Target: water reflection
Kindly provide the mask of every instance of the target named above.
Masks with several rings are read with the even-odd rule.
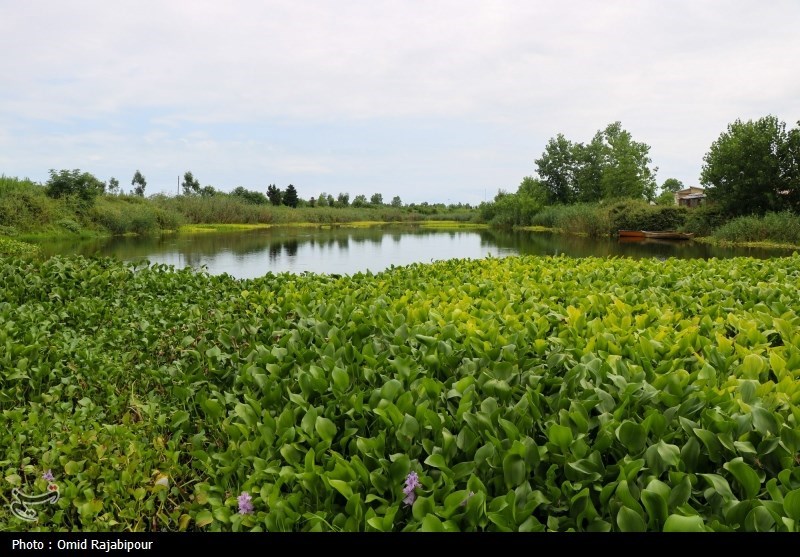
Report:
[[[243,278],[260,276],[268,272],[300,272],[351,273],[369,270],[376,272],[391,266],[453,258],[477,258],[518,254],[549,255],[565,255],[573,257],[600,256],[700,258],[746,256],[763,258],[790,255],[792,251],[749,248],[721,248],[695,242],[677,242],[653,240],[620,243],[617,239],[592,239],[575,236],[536,232],[489,230],[433,230],[410,226],[393,225],[385,228],[274,228],[240,232],[208,233],[139,238],[121,237],[102,240],[79,240],[42,243],[42,250],[48,254],[76,253],[86,255],[115,256],[125,260],[147,259],[154,263],[164,263],[181,267],[206,267],[212,274],[226,273]]]

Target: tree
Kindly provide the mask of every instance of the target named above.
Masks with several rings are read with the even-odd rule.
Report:
[[[270,184],[267,189],[267,196],[270,202],[274,206],[279,206],[281,203],[282,194],[281,190],[274,185],[275,184]]]
[[[294,208],[296,208],[298,204],[298,196],[297,192],[295,188],[292,184],[289,184],[286,190],[282,200],[284,205]]]
[[[378,193],[376,193],[371,196],[370,200],[370,204],[377,206],[381,206],[383,205],[383,201],[382,194]]]
[[[547,203],[552,204],[567,204],[573,202],[575,198],[575,176],[577,164],[575,146],[560,133],[554,138],[549,140],[541,157],[535,161],[540,179],[547,193]]]
[[[797,209],[800,196],[800,182],[797,162],[800,158],[800,141],[797,130],[786,131],[786,125],[775,116],[769,115],[758,120],[743,122],[737,118],[713,143],[705,156],[700,181],[707,189],[708,199],[718,205],[728,215],[758,214],[792,208]]]
[[[680,180],[673,178],[667,178],[663,183],[661,187],[662,193],[668,192],[675,193],[685,188],[684,184]]]
[[[201,188],[199,193],[203,197],[210,197],[216,195],[217,192],[213,186],[208,185],[202,188]]]
[[[191,171],[187,171],[184,175],[184,178],[182,184],[184,195],[196,194],[200,192],[200,184],[198,180],[194,177]]]
[[[134,194],[143,197],[146,186],[146,179],[137,168],[131,183],[134,189]]]
[[[349,194],[345,193],[339,193],[337,197],[337,206],[341,207],[345,207],[349,206]]]
[[[239,186],[232,191],[231,195],[239,198],[248,204],[259,205],[265,205],[269,203],[268,199],[262,192],[247,190],[246,188]]]
[[[367,200],[365,195],[361,194],[355,197],[352,204],[353,207],[362,208],[367,206],[368,205]]]
[[[308,201],[309,206],[313,208],[314,207],[318,204],[317,203],[316,199],[312,196]]]
[[[119,182],[114,176],[109,179],[108,185],[106,189],[107,193],[114,195],[118,194],[120,191],[120,186]]]
[[[93,175],[87,172],[82,172],[78,169],[56,171],[52,168],[49,172],[50,177],[45,185],[47,195],[53,198],[70,197],[76,197],[84,208],[92,205],[97,195],[101,194],[105,189],[105,185]]]
[[[402,202],[400,197],[395,195],[392,199],[391,204],[392,207],[398,208],[402,207]]]
[[[518,196],[527,198],[541,207],[546,204],[548,199],[548,190],[543,182],[530,176],[525,176],[521,182],[517,192]]]
[[[627,197],[652,200],[655,196],[655,169],[650,169],[649,146],[633,140],[630,133],[623,129],[619,121],[597,131],[589,144],[573,143],[560,134],[549,141],[542,156],[536,160],[537,172],[541,183],[547,193],[547,203],[595,202],[605,198]]]
[[[328,201],[326,192],[322,192],[319,196],[317,201],[317,205],[320,207],[324,207],[328,206]]]
[[[335,203],[334,197],[330,194],[329,193],[326,197],[326,201],[328,206],[330,207],[334,207]]]
[[[603,175],[601,181],[605,199],[610,199],[624,197],[629,198],[653,200],[655,196],[655,170],[650,169],[648,165],[652,162],[649,156],[650,147],[644,143],[633,141],[631,134],[622,128],[620,122],[616,122],[607,126],[603,133],[608,149],[608,155],[607,165],[603,170]]]

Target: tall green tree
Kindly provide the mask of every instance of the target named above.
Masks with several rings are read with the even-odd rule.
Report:
[[[273,184],[270,184],[267,189],[267,196],[270,202],[273,206],[277,206],[281,205],[282,195],[282,191]]]
[[[573,143],[560,134],[549,141],[542,156],[535,161],[539,178],[547,193],[547,203],[595,202],[604,199],[625,197],[654,200],[656,187],[655,176],[657,169],[650,169],[649,145],[634,141],[630,133],[623,129],[620,122],[615,122],[598,131],[588,144]]]
[[[298,195],[295,187],[291,184],[289,184],[286,189],[282,201],[284,205],[294,208],[296,208],[298,204]]]
[[[564,135],[559,133],[556,137],[549,140],[541,157],[535,161],[539,178],[547,193],[547,204],[565,204],[572,203],[575,199],[575,178],[577,163],[575,156],[575,147],[572,142],[566,139]]]
[[[370,200],[370,204],[376,206],[381,206],[383,205],[383,201],[382,194],[380,193],[375,193],[371,196]]]
[[[184,175],[182,186],[184,195],[196,194],[200,192],[200,184],[198,180],[194,177],[191,171],[187,171]]]
[[[366,207],[368,204],[366,196],[362,194],[356,195],[353,201],[352,204],[353,207],[360,208]]]
[[[120,193],[120,186],[119,182],[115,177],[110,177],[106,191],[112,195],[116,195]]]
[[[402,201],[400,197],[398,196],[394,196],[391,201],[391,206],[397,208],[403,207],[402,206]]]
[[[138,196],[143,197],[147,183],[145,178],[138,169],[137,169],[133,177],[131,184],[133,187],[133,193]]]
[[[319,196],[317,201],[317,205],[320,207],[324,207],[328,206],[327,194],[323,191]]]
[[[744,122],[739,119],[728,125],[727,129],[713,143],[705,156],[699,182],[707,187],[707,197],[729,215],[762,214],[766,212],[800,208],[800,172],[798,166],[800,159],[800,139],[797,130],[786,131],[786,124],[770,114],[755,121],[751,120]]]
[[[339,193],[337,197],[337,206],[340,207],[345,207],[349,206],[349,201],[350,197],[348,193]]]
[[[655,170],[651,170],[649,166],[652,161],[649,156],[650,146],[633,140],[630,133],[623,129],[620,122],[616,122],[607,126],[603,133],[607,149],[608,156],[601,181],[605,199],[622,198],[646,199],[650,201],[654,200],[656,184],[655,177]]]

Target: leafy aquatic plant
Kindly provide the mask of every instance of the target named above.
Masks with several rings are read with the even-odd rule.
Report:
[[[45,490],[44,469],[59,479],[60,498],[54,505],[38,507],[39,521],[24,523],[0,505],[0,528],[49,530],[380,530],[663,531],[686,530],[797,531],[800,518],[800,385],[800,255],[781,259],[677,260],[579,259],[524,257],[449,261],[349,276],[270,274],[256,280],[74,257],[32,261],[0,259],[0,383],[2,498],[16,488]]]

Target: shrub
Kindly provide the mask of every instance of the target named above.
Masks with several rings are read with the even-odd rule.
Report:
[[[739,217],[723,225],[713,232],[713,236],[718,239],[735,242],[753,242],[768,241],[784,243],[800,244],[800,217],[787,211],[778,213],[768,213],[762,217],[754,216]]]

